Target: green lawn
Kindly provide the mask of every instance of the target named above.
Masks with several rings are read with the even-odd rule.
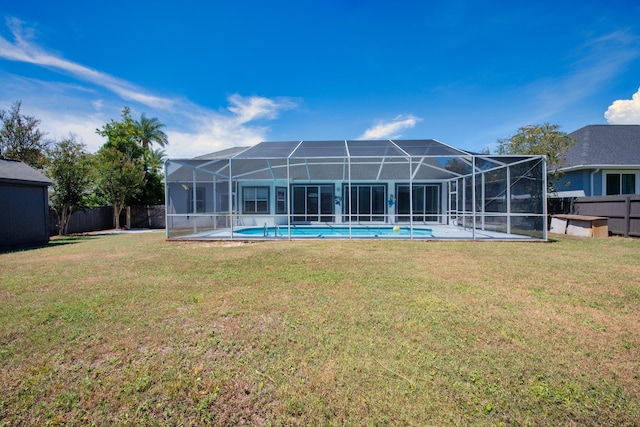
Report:
[[[0,425],[367,425],[429,426],[434,425],[640,425],[640,240],[559,238],[551,243],[497,242],[313,241],[243,243],[166,242],[162,233],[55,238],[48,247],[0,255]]]

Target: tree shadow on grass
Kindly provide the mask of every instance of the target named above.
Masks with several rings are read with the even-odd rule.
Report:
[[[61,236],[50,239],[49,243],[45,246],[40,247],[50,247],[61,246],[71,244],[80,243],[86,241],[93,240],[97,238],[96,236],[86,235],[75,235],[71,236]]]
[[[79,235],[75,236],[67,236],[55,237],[51,238],[47,245],[28,245],[10,248],[0,248],[0,254],[6,253],[21,252],[51,247],[55,247],[79,243],[86,241],[92,240],[96,238],[95,236],[83,235]]]

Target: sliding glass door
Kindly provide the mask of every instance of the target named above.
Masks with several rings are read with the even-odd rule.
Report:
[[[413,221],[422,222],[433,222],[438,221],[438,215],[440,212],[440,186],[436,184],[413,184],[412,194],[410,196],[409,185],[396,185],[397,211],[397,220],[400,222],[406,222],[410,221],[410,215],[413,213]],[[411,213],[411,198],[412,196],[413,210]]]
[[[334,222],[333,212],[334,200],[334,185],[292,185],[291,189],[292,195],[292,222]]]
[[[345,185],[342,192],[345,196],[345,206],[347,210],[342,221],[354,221],[361,222],[384,221],[386,212],[386,185],[352,184],[351,186]]]

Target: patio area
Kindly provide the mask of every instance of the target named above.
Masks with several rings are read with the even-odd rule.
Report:
[[[315,141],[265,142],[250,147],[237,147],[191,159],[169,159],[165,165],[167,238],[263,239],[332,238],[457,239],[547,240],[546,205],[546,164],[544,156],[500,156],[468,152],[431,140]]]
[[[354,240],[363,239],[428,240],[479,240],[508,241],[538,239],[534,236],[527,237],[521,234],[510,234],[486,230],[478,230],[450,225],[430,224],[430,225],[412,229],[405,227],[363,227],[358,226],[350,228],[343,226],[337,227],[328,225],[324,226],[292,226],[289,233],[289,228],[283,227],[244,227],[235,229],[233,233],[229,229],[205,231],[192,234],[186,234],[176,238],[188,240],[235,240],[242,241],[275,240],[320,239],[350,239]]]

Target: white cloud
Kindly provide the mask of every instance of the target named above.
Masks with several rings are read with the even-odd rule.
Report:
[[[254,145],[264,140],[264,134],[257,130],[246,129],[242,130],[238,129],[234,132],[233,130],[217,129],[203,130],[199,132],[190,133],[180,132],[168,132],[168,137],[171,143],[165,149],[167,156],[171,158],[189,158],[225,149],[235,145],[240,146],[247,146]],[[231,140],[238,142],[238,144],[230,144]]]
[[[54,112],[43,110],[35,110],[34,116],[41,120],[41,127],[47,134],[47,138],[59,141],[71,134],[76,135],[78,141],[85,144],[89,152],[96,152],[105,142],[104,138],[96,133],[97,128],[96,123],[105,123],[108,121],[101,116],[70,113],[62,115]]]
[[[524,88],[524,100],[530,99],[536,101],[533,105],[527,106],[527,115],[531,121],[543,121],[557,113],[568,109],[601,90],[603,86],[616,79],[640,54],[638,47],[638,38],[633,34],[623,31],[616,31],[591,40],[576,48],[575,54],[577,59],[572,64],[571,71],[558,78],[546,78],[535,81]]]
[[[207,110],[199,109],[190,113],[192,131],[169,131],[168,135],[170,143],[166,148],[167,154],[171,157],[191,157],[208,153],[233,146],[249,146],[265,140],[269,131],[268,127],[250,123],[262,119],[275,119],[283,109],[291,108],[295,105],[292,101],[285,99],[273,99],[256,96],[244,97],[238,94],[228,96],[229,106],[225,109],[232,114],[222,113],[215,113]]]
[[[265,103],[269,104],[269,98],[254,97],[245,98],[236,94],[229,97],[230,106],[220,112],[214,112],[191,104],[191,110],[180,116],[170,125],[161,120],[166,126],[169,143],[164,149],[168,157],[185,158],[197,156],[235,146],[244,146],[253,145],[268,138],[269,127],[262,125],[251,124],[263,115],[259,115],[248,118],[250,113],[242,108],[236,108],[238,103],[245,105]],[[62,112],[58,110],[32,106],[31,102],[24,101],[23,106],[24,113],[36,117],[41,121],[40,128],[46,133],[49,139],[59,140],[73,133],[85,144],[90,152],[95,152],[105,143],[104,138],[96,133],[96,129],[100,128],[112,119],[118,119],[119,110],[113,107],[108,114],[101,110],[102,103],[94,101],[90,103],[96,108],[93,112],[86,110],[81,111],[73,110]],[[276,117],[280,110],[275,107],[271,113]]]
[[[90,82],[108,89],[126,100],[138,102],[147,106],[162,109],[170,109],[174,103],[171,99],[163,98],[149,94],[129,83],[104,73],[59,57],[45,51],[29,41],[32,36],[31,31],[23,29],[23,22],[13,18],[8,18],[7,23],[14,39],[13,43],[0,35],[0,58],[20,62],[24,62],[55,69],[69,73],[82,80]]]
[[[373,127],[366,130],[358,139],[391,139],[400,137],[402,129],[413,128],[422,119],[412,115],[400,115],[389,121],[381,121]]]
[[[628,100],[616,100],[610,105],[604,115],[608,123],[613,124],[640,124],[640,87],[637,92],[632,95],[632,99]]]
[[[0,108],[6,109],[16,100],[23,100],[23,112],[41,120],[40,128],[52,139],[61,139],[73,133],[86,144],[89,151],[94,152],[104,143],[104,139],[96,134],[96,130],[112,119],[118,119],[123,105],[122,99],[139,105],[131,105],[134,116],[143,110],[150,117],[156,116],[164,124],[170,144],[164,149],[169,157],[191,157],[234,146],[252,145],[265,139],[270,129],[263,124],[256,123],[276,119],[283,110],[294,108],[297,103],[287,97],[271,98],[233,94],[229,96],[227,108],[214,110],[200,106],[183,99],[173,99],[154,95],[123,80],[49,53],[32,42],[33,33],[18,19],[8,19],[7,24],[13,36],[12,42],[0,36],[0,59],[29,63],[74,76],[78,82],[73,84],[39,80],[10,74],[0,71]]]
[[[104,103],[103,102],[101,99],[97,99],[97,100],[92,101],[92,104],[95,109],[98,110],[102,109]]]
[[[95,92],[79,85],[53,82],[47,82],[36,79],[22,77],[0,72],[0,109],[7,109],[16,101],[22,101],[21,113],[34,117],[40,121],[39,129],[46,133],[48,139],[57,140],[67,137],[70,132],[76,134],[80,140],[86,144],[89,151],[94,152],[105,142],[95,131],[110,120],[110,115],[116,118],[122,105],[116,105],[105,112],[101,112],[100,103],[95,101]]]
[[[261,97],[257,96],[243,97],[237,94],[229,96],[228,100],[231,105],[227,109],[235,114],[237,122],[241,124],[265,118],[268,119],[276,119],[281,109],[291,108],[295,105],[292,102],[286,99],[279,100]]]

